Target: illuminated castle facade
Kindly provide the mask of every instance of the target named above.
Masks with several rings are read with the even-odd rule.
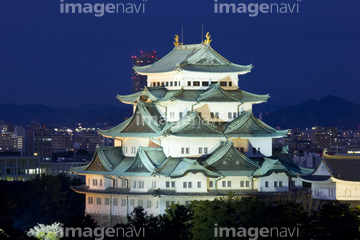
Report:
[[[240,65],[232,63],[224,58],[211,47],[209,34],[206,39],[202,44],[183,45],[175,39],[175,48],[163,58],[153,64],[134,68],[137,73],[147,76],[148,82],[143,91],[129,95],[116,96],[122,103],[134,105],[133,116],[112,129],[100,131],[102,135],[115,140],[115,147],[98,147],[90,164],[84,167],[73,168],[74,172],[86,176],[86,185],[72,188],[76,191],[86,195],[86,213],[116,216],[126,216],[137,206],[143,206],[148,214],[161,215],[171,203],[187,204],[193,200],[211,200],[217,197],[226,195],[229,190],[239,195],[246,196],[267,192],[287,191],[292,187],[301,187],[301,182],[295,175],[304,173],[307,169],[299,168],[293,161],[286,148],[274,150],[272,146],[272,139],[287,136],[288,130],[278,131],[253,116],[252,105],[266,102],[270,95],[258,95],[241,90],[238,85],[238,76],[249,73],[253,65]]]

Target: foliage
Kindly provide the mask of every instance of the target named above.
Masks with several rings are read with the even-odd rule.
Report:
[[[190,234],[191,236],[192,221],[191,221],[193,213],[189,211],[189,210],[186,206],[178,204],[172,204],[166,209],[164,214],[159,217],[160,227],[160,234],[159,239],[163,239],[165,240],[169,239],[178,240],[189,239]]]
[[[34,228],[31,228],[27,233],[28,236],[43,240],[58,240],[62,237],[63,231],[62,224],[57,222],[54,223],[50,225],[38,224],[38,226],[34,226]]]

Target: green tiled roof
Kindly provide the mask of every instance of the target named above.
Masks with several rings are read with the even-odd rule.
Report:
[[[143,91],[135,93],[128,95],[117,95],[117,99],[124,103],[131,103],[138,102],[142,97],[142,100],[147,101],[145,100],[149,99],[152,101],[157,101],[158,97],[150,91],[149,90],[146,86]]]
[[[208,89],[208,90],[203,93],[202,93],[195,99],[199,102],[204,102],[202,101],[209,102],[217,102],[221,101],[226,102],[238,101],[240,100],[234,97],[233,97],[226,92],[221,88],[220,83],[215,83],[217,84],[212,84]]]
[[[111,129],[107,130],[99,130],[100,134],[107,137],[119,137],[124,136],[124,137],[128,136],[129,137],[134,136],[149,137],[161,135],[161,131],[165,124],[165,122],[157,108],[155,104],[151,103],[139,102],[133,115],[133,116],[117,126]]]
[[[231,122],[225,130],[225,135],[229,137],[247,137],[281,137],[285,136],[288,132],[288,130],[279,131],[274,129],[258,119],[253,115],[251,111],[243,112],[239,116]]]
[[[154,148],[150,147],[139,147],[136,155],[133,161],[125,171],[126,172],[146,172],[155,173],[159,165],[166,160],[166,157],[161,147]]]
[[[164,87],[147,87],[144,91],[128,95],[118,95],[117,97],[121,102],[126,103],[146,102],[149,98],[153,102],[163,102],[173,100],[185,101],[198,102],[213,102],[217,101],[230,102],[239,102],[243,103],[250,102],[255,103],[266,102],[269,97],[269,94],[261,95],[255,94],[244,91],[240,89],[230,90],[225,90],[221,87],[219,83],[211,84],[209,88],[205,90],[186,90],[182,88],[179,90],[168,90]]]
[[[176,178],[181,177],[191,172],[192,173],[203,173],[205,176],[213,178],[216,178],[220,176],[219,174],[211,171],[203,166],[202,166],[195,160],[194,160],[183,158],[181,162],[178,166],[170,175],[172,178]]]
[[[176,135],[176,136],[197,137],[202,136],[200,137],[217,136],[224,137],[223,133],[217,130],[217,127],[215,126],[203,119],[199,116],[197,111],[189,111],[185,116],[174,124],[167,132],[167,134]]]
[[[289,152],[289,150],[287,146],[281,148],[277,148],[273,150],[273,156],[270,158],[264,158],[264,160],[262,163],[261,167],[255,171],[254,176],[256,177],[267,176],[274,172],[284,172],[289,175],[293,176],[305,174],[309,174],[313,172],[313,169],[306,168],[300,167],[294,162]]]
[[[253,65],[240,65],[232,63],[224,58],[213,49],[211,48],[210,44],[194,44],[192,45],[183,45],[176,47],[170,52],[165,56],[156,62],[150,65],[146,66],[133,66],[134,70],[143,75],[154,73],[162,73],[171,72],[177,70],[182,70],[200,72],[214,72],[225,73],[223,72],[244,74],[251,71]]]
[[[219,147],[209,156],[202,162],[203,166],[210,170],[223,175],[225,174],[229,176],[250,176],[256,169],[260,167],[258,163],[247,157],[235,148],[232,141],[227,141],[225,142],[221,142]]]

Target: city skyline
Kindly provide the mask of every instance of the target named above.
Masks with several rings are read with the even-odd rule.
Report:
[[[21,0],[3,2],[0,29],[2,34],[0,50],[2,54],[2,64],[0,74],[4,90],[0,99],[0,104],[6,103],[25,104],[32,103],[53,106],[69,105],[76,106],[86,103],[117,104],[116,94],[131,94],[132,55],[137,55],[141,51],[157,51],[157,56],[162,57],[173,48],[173,35],[178,34],[185,44],[200,43],[208,31],[214,40],[210,44],[231,61],[241,64],[254,64],[252,73],[240,77],[239,85],[242,89],[259,94],[270,94],[269,104],[286,106],[301,103],[309,99],[319,99],[328,95],[335,95],[360,105],[359,89],[356,84],[357,77],[360,73],[358,66],[360,51],[358,46],[360,35],[356,23],[360,20],[356,10],[359,3],[355,1],[347,1],[340,4],[334,0],[313,2],[283,1],[291,5],[298,4],[299,12],[289,13],[260,13],[252,18],[249,14],[231,13],[215,13],[214,9],[216,1],[194,1],[186,0],[174,6],[167,1],[140,1],[135,4],[144,4],[143,13],[113,14],[108,13],[98,18],[94,14],[60,13],[61,1],[44,1],[32,2]]]

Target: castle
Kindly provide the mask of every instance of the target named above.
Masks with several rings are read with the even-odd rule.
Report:
[[[252,112],[252,105],[266,102],[270,95],[259,95],[241,90],[238,85],[238,76],[249,73],[253,66],[235,64],[227,60],[213,49],[210,44],[211,40],[208,34],[205,41],[199,44],[184,45],[175,38],[174,49],[158,61],[148,66],[134,67],[136,72],[148,78],[147,86],[143,91],[129,95],[117,95],[120,102],[133,105],[133,116],[111,129],[99,131],[104,137],[113,138],[115,142],[114,147],[98,147],[91,162],[87,166],[72,168],[75,173],[86,176],[86,185],[72,188],[77,192],[86,195],[86,214],[109,216],[126,216],[137,206],[143,206],[148,214],[161,215],[171,203],[189,204],[191,200],[212,200],[217,197],[226,195],[230,191],[242,196],[247,196],[267,192],[280,192],[302,186],[301,180],[297,178],[297,174],[310,173],[308,169],[298,167],[293,161],[286,147],[279,149],[272,149],[272,138],[281,138],[287,135],[288,130],[276,130],[255,117]]]

